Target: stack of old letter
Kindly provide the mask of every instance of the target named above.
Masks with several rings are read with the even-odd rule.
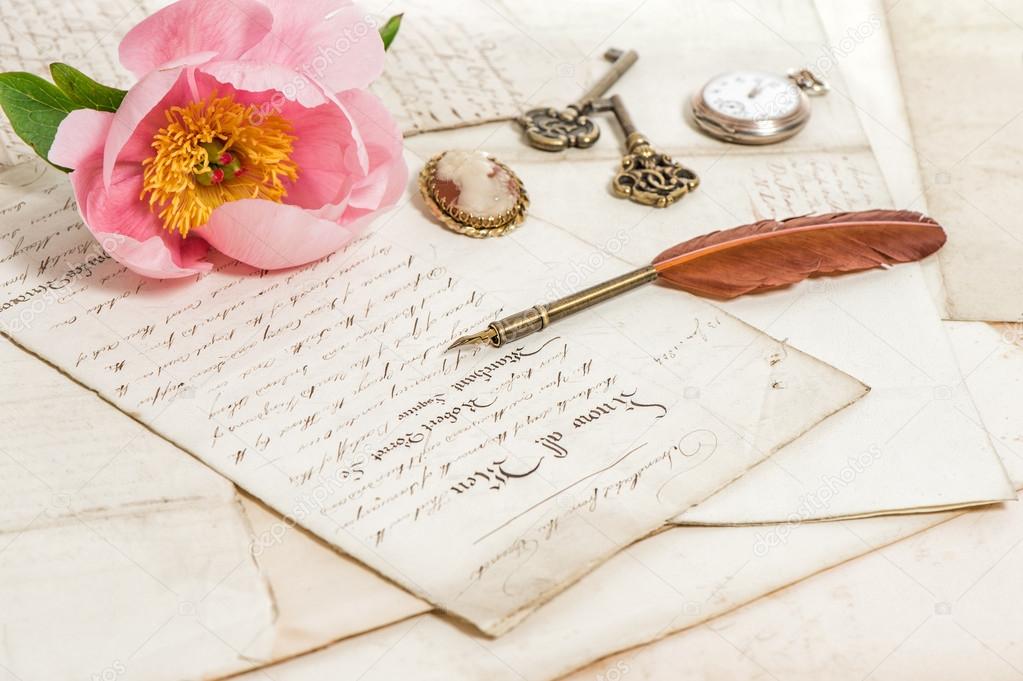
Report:
[[[1019,199],[1002,191],[1019,142],[1011,126],[982,141],[1019,101],[972,119],[978,130],[960,130],[967,106],[927,106],[940,88],[927,61],[939,58],[969,91],[1005,87],[983,64],[963,65],[949,29],[917,30],[912,16],[935,11],[920,0],[904,0],[889,12],[879,4],[768,0],[758,2],[430,3],[412,0],[368,7],[378,16],[405,9],[406,22],[377,91],[405,127],[411,169],[445,148],[484,148],[517,170],[532,196],[531,215],[523,228],[505,238],[476,242],[438,228],[411,187],[402,204],[344,251],[301,269],[267,275],[222,258],[210,275],[184,285],[140,279],[107,257],[82,225],[65,177],[23,155],[7,129],[0,186],[0,487],[0,680],[216,678],[248,671],[253,679],[556,679],[606,656],[694,627],[798,580],[946,520],[952,510],[1013,500],[1023,467],[1002,444],[1020,438],[1005,407],[980,398],[1010,390],[1017,328],[942,322],[942,318],[1018,322],[1021,312]],[[501,314],[624,272],[666,246],[700,233],[766,217],[893,206],[929,210],[950,230],[950,245],[933,261],[804,284],[722,305],[651,286],[507,348],[442,352],[449,341]],[[596,148],[555,156],[527,148],[508,119],[531,105],[568,103],[606,68],[598,57],[609,46],[638,49],[642,58],[616,87],[650,140],[700,173],[701,188],[676,206],[660,211],[617,200],[606,190],[623,144],[610,119]],[[682,117],[686,96],[719,71],[751,66],[776,71],[809,65],[831,81],[831,94],[814,100],[809,128],[785,144],[761,149],[728,146],[699,134]],[[0,9],[3,69],[40,71],[55,54],[124,84],[112,57],[123,28],[160,4],[105,0],[49,7],[13,0]],[[663,640],[661,667],[701,631],[700,627]],[[580,674],[608,679],[630,668],[624,656]],[[963,374],[989,378],[971,397]]]

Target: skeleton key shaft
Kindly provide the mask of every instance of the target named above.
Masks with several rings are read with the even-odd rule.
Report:
[[[546,151],[561,151],[569,147],[586,148],[596,143],[600,135],[600,129],[588,115],[592,102],[606,92],[638,59],[638,54],[633,50],[624,53],[616,49],[609,49],[604,55],[606,59],[613,62],[613,67],[576,102],[561,110],[552,107],[533,109],[523,114],[518,120],[524,131],[527,142],[533,147]]]
[[[627,139],[627,145],[629,145],[628,139],[637,133],[637,130],[630,114],[620,96],[614,95],[610,99],[592,103],[594,109],[600,111],[610,110],[614,115],[618,123]]]
[[[574,103],[569,106],[580,111],[585,111],[593,102],[601,97],[635,64],[638,59],[638,54],[634,49],[624,53],[617,49],[613,48],[606,51],[604,57],[613,63],[612,68]]]
[[[620,168],[612,182],[612,189],[617,196],[645,205],[661,208],[668,206],[698,187],[700,181],[696,174],[667,155],[655,150],[644,136],[637,130],[629,113],[620,97],[616,95],[607,100],[600,100],[593,103],[593,111],[612,111],[626,137],[627,152],[621,162]]]

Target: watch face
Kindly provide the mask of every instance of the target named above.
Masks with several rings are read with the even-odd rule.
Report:
[[[721,115],[744,121],[764,121],[784,118],[794,113],[800,105],[801,93],[797,86],[786,77],[774,74],[752,71],[736,71],[718,76],[708,83],[703,91],[703,98],[708,108]]]

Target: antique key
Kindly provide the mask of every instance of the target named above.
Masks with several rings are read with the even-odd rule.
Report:
[[[667,207],[699,186],[699,179],[696,174],[667,155],[652,148],[646,138],[638,132],[621,98],[616,95],[607,100],[600,100],[592,104],[593,111],[612,111],[626,137],[627,154],[622,158],[620,168],[612,182],[613,192],[621,198],[628,198],[637,203],[660,208]]]
[[[600,129],[588,115],[594,100],[602,96],[638,59],[638,54],[633,50],[626,52],[612,48],[605,53],[604,58],[613,63],[611,69],[578,100],[562,110],[555,108],[539,108],[530,110],[518,118],[519,124],[523,127],[527,141],[533,147],[546,151],[561,151],[570,147],[585,148],[592,146],[599,139]]]

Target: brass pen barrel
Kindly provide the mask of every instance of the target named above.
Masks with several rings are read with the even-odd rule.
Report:
[[[451,345],[449,349],[473,342],[488,342],[497,347],[544,329],[553,322],[657,279],[658,274],[652,266],[647,266],[545,304],[537,305],[524,311],[505,317],[490,324],[488,328],[480,333],[460,338]]]

